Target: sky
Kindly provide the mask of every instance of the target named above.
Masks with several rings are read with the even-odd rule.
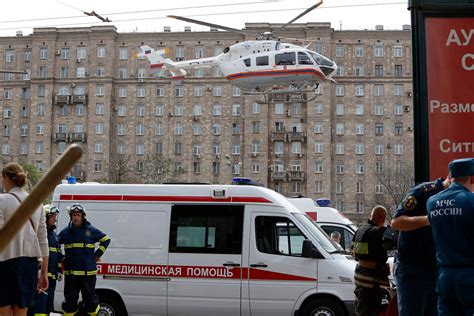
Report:
[[[199,1],[191,0],[158,1],[92,0],[18,0],[14,1],[4,1],[0,15],[0,36],[13,36],[20,30],[26,35],[31,34],[34,27],[84,27],[94,25],[112,24],[121,32],[161,32],[164,26],[170,26],[172,31],[183,31],[185,26],[191,26],[192,31],[208,31],[209,27],[191,24],[165,17],[169,15],[178,15],[239,29],[245,28],[245,22],[257,22],[286,23],[308,8],[315,4],[318,0],[203,0]],[[333,29],[352,30],[375,29],[375,25],[383,25],[385,29],[402,29],[402,25],[410,23],[410,13],[407,9],[407,0],[325,0],[322,5],[294,23],[317,22],[330,22]],[[113,22],[105,24],[96,17],[87,16],[84,12],[89,13],[93,11]]]

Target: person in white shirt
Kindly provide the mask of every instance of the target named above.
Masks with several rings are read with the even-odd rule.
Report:
[[[0,254],[0,316],[25,316],[36,291],[45,291],[48,287],[47,273],[49,252],[46,227],[45,215],[40,206],[36,211],[16,234],[10,243]],[[26,183],[26,174],[21,166],[16,163],[7,163],[2,170],[2,178],[4,194],[0,194],[0,229],[5,225],[28,194],[22,188]],[[41,271],[38,279],[38,258],[42,258]]]

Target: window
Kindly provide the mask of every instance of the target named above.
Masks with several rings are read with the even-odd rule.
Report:
[[[201,205],[172,205],[170,232],[169,251],[173,253],[199,253],[222,254],[242,254],[243,215],[244,207],[231,205],[223,206]]]
[[[364,57],[365,49],[364,51],[364,46],[361,46],[359,45],[355,47],[355,57]]]
[[[45,105],[42,103],[38,103],[37,106],[36,110],[36,114],[39,116],[44,116],[45,114]]]
[[[217,97],[223,96],[222,95],[222,86],[220,84],[216,84],[214,87],[213,91],[213,95]]]
[[[105,89],[104,85],[97,85],[96,90],[96,96],[104,96],[105,94]]]
[[[309,56],[306,53],[302,52],[298,52],[298,64],[303,65],[312,65],[313,63]]]
[[[362,104],[358,103],[357,105],[356,103],[355,113],[357,116],[361,116],[364,115],[364,104]]]
[[[182,116],[183,114],[183,105],[178,103],[179,104],[175,104],[174,115],[177,116]]]
[[[374,56],[377,57],[383,57],[384,53],[384,48],[383,44],[376,44],[374,47]]]
[[[275,103],[275,114],[280,115],[280,114],[284,114],[285,113],[284,108],[285,108],[284,103]]]
[[[136,144],[136,155],[143,155],[145,150],[145,148],[144,144],[140,143],[138,144]]]
[[[315,43],[314,50],[316,52],[320,54],[323,54],[324,50],[324,46],[323,43]]]
[[[364,144],[360,143],[356,143],[355,146],[355,151],[356,155],[363,155],[365,152],[365,148]]]
[[[40,123],[36,124],[36,134],[39,135],[43,135],[44,133],[44,125],[43,123]]]
[[[140,78],[146,78],[146,68],[139,68],[137,72],[137,77]]]
[[[393,49],[394,57],[403,57],[403,49],[402,45],[394,45]]]
[[[383,123],[376,123],[375,126],[375,136],[382,136],[383,134]]]
[[[46,66],[39,66],[38,70],[38,74],[39,78],[46,78],[47,76],[47,70]]]
[[[160,97],[164,97],[165,95],[165,90],[164,86],[158,86],[156,90],[157,92],[157,96]]]
[[[117,144],[117,154],[122,155],[126,154],[125,153],[125,144],[121,143],[119,144]]]
[[[249,58],[247,58],[243,60],[244,63],[246,67],[250,67],[251,65],[251,59]]]
[[[403,123],[395,123],[395,127],[394,134],[397,135],[402,135],[403,133]]]
[[[185,54],[185,52],[184,47],[180,46],[176,47],[176,49],[175,53],[176,59],[177,61],[184,60]]]
[[[374,87],[374,95],[377,96],[383,96],[384,94],[384,85],[382,84],[375,84]]]
[[[275,154],[278,155],[282,155],[284,152],[284,143],[281,141],[275,141],[274,146],[275,150]]]
[[[261,127],[260,121],[253,121],[252,124],[252,133],[256,134],[260,133],[260,125]]]
[[[378,174],[382,174],[383,172],[383,162],[376,162],[375,165],[375,173]]]
[[[176,85],[175,88],[175,96],[178,97],[183,97],[184,95],[184,86],[182,85]]]
[[[193,161],[193,168],[192,166],[193,173],[198,174],[200,173],[200,162],[198,161]]]
[[[46,60],[48,57],[48,52],[47,48],[40,48],[39,54],[40,60]],[[7,57],[8,55],[8,50],[7,52]]]
[[[376,102],[375,105],[374,110],[374,114],[378,116],[382,116],[384,114],[384,110],[383,106],[381,102]]]
[[[260,114],[261,112],[261,107],[260,103],[256,102],[253,102],[252,107],[252,113],[255,114]]]
[[[337,163],[336,166],[336,174],[344,174],[344,164],[342,163]]]
[[[8,144],[3,144],[2,147],[2,155],[9,155],[10,151],[10,145]]]
[[[161,122],[157,122],[155,125],[155,135],[158,136],[162,136],[164,132],[164,127],[162,123]]]
[[[344,182],[342,181],[336,181],[335,186],[336,184],[335,190],[336,194],[343,194],[344,192]]]
[[[163,153],[163,144],[161,143],[156,143],[155,146],[155,153],[158,155],[162,155]]]
[[[94,147],[94,152],[97,153],[102,153],[103,151],[103,143],[101,142],[95,142]]]
[[[345,149],[344,143],[336,143],[336,155],[343,155],[344,153],[344,147]]]
[[[128,58],[128,52],[127,48],[120,48],[119,51],[119,59],[122,60],[127,60]]]
[[[344,135],[345,130],[344,125],[343,123],[337,123],[336,126],[336,135]]]
[[[96,123],[95,124],[95,134],[103,134],[104,130],[104,123],[102,122],[98,122]]]
[[[97,57],[100,58],[105,58],[106,56],[106,48],[103,46],[99,46],[97,49]]]
[[[119,78],[123,79],[127,77],[127,68],[119,68]]]
[[[267,56],[259,56],[257,57],[256,58],[256,66],[265,66],[269,65],[269,57]]]
[[[301,114],[301,103],[292,103],[291,108],[291,114]]]
[[[322,181],[320,180],[316,180],[315,183],[315,193],[321,193],[323,192],[323,188]]]
[[[124,98],[127,97],[127,87],[121,86],[123,87],[119,87],[119,96],[120,98]]]
[[[94,172],[102,172],[102,160],[95,160],[94,163]]]
[[[24,61],[26,62],[30,62],[32,58],[32,52],[28,50],[24,51]]]
[[[126,134],[126,127],[125,123],[120,123],[118,124],[117,125],[117,135],[122,136]]]
[[[318,154],[322,154],[323,152],[323,143],[319,142],[315,142],[315,153]]]
[[[221,148],[220,143],[213,143],[212,148],[212,152],[215,156],[216,155],[220,154],[221,150]]]
[[[198,103],[196,103],[195,105],[194,103],[193,110],[193,115],[196,116],[201,116],[202,114],[202,105]]]
[[[144,123],[137,123],[135,127],[135,131],[136,135],[141,136],[145,135],[144,134],[144,132],[145,126],[144,128]]]
[[[345,109],[344,104],[336,104],[336,114],[337,116],[341,116],[344,115],[344,111]]]
[[[323,103],[321,102],[316,102],[315,105],[315,112],[316,114],[320,114],[323,113]]]
[[[292,149],[291,149],[293,154],[301,154],[301,142],[292,142],[291,145]]]
[[[175,155],[182,155],[183,147],[181,142],[175,142],[174,147],[175,150],[174,151]]]
[[[285,131],[284,122],[278,121],[276,122],[275,123],[275,131],[278,132],[283,132]]]
[[[324,129],[323,128],[323,123],[321,122],[315,122],[314,129],[314,133],[317,134],[322,134]]]
[[[124,104],[120,104],[118,107],[117,111],[118,113],[116,114],[120,117],[124,117],[126,116],[126,112],[127,110],[125,105]]]
[[[356,166],[356,174],[364,174],[365,169],[364,164],[363,162],[357,162],[355,168]]]
[[[355,87],[355,92],[356,96],[364,96],[364,85],[362,84],[356,84]]]
[[[204,69],[200,68],[196,69],[195,69],[194,73],[194,77],[199,78],[204,77]]]
[[[355,69],[355,75],[358,76],[364,76],[365,71],[364,70],[364,66],[356,66]]]
[[[237,97],[241,95],[241,89],[239,87],[233,86],[232,87],[232,95],[233,97]]]
[[[97,103],[96,106],[96,115],[103,115],[104,113],[105,108],[103,103]]]
[[[355,127],[355,131],[356,135],[364,135],[364,124],[360,123],[357,123]]]
[[[338,66],[336,72],[336,76],[344,76],[345,72],[344,66]]]
[[[62,105],[58,108],[58,114],[62,116],[66,116],[69,115],[69,106],[66,104]]]
[[[233,104],[232,107],[232,115],[235,116],[240,116],[241,114],[241,108],[240,104]]]
[[[296,63],[296,57],[294,52],[287,52],[285,53],[281,53],[275,54],[275,64],[278,65],[295,65]]]
[[[357,181],[356,184],[356,193],[358,194],[362,194],[364,191],[364,185],[363,181]]]
[[[303,240],[307,239],[300,230],[296,227],[292,221],[284,217],[264,216],[257,216],[255,219],[255,235],[258,252],[276,255],[292,256],[301,257]]]
[[[258,154],[260,151],[260,141],[253,141],[251,146],[251,150],[252,154]]]
[[[344,96],[344,85],[342,84],[337,84],[336,87],[336,96]]]
[[[404,94],[404,88],[403,84],[395,84],[394,87],[394,95],[397,96],[403,96]]]
[[[232,134],[235,135],[239,135],[241,131],[241,130],[240,126],[241,127],[240,123],[232,123]]]
[[[378,155],[382,155],[384,151],[384,145],[380,143],[376,143],[375,146],[375,154]]]
[[[155,108],[155,116],[163,116],[164,114],[164,105],[162,104],[157,104]]]
[[[77,105],[76,103],[75,110],[75,115],[80,116],[84,115],[85,111],[85,109],[84,104],[78,103]]]
[[[240,155],[240,144],[236,143],[232,144],[232,149],[231,151],[232,155]]]
[[[10,88],[4,88],[4,99],[12,99],[13,95],[13,90]]]
[[[403,113],[402,104],[398,103],[397,102],[394,106],[394,114],[395,116],[399,116],[403,115]]]
[[[319,161],[315,162],[314,167],[314,172],[317,173],[323,173],[323,163],[321,162],[317,162]]]
[[[69,67],[65,66],[66,67],[60,67],[60,72],[59,77],[62,78],[68,78],[69,76]]]
[[[359,213],[363,213],[364,211],[364,203],[362,202],[357,201],[356,204],[356,212]]]
[[[375,186],[375,193],[378,194],[383,194],[383,185],[379,183],[378,182]]]
[[[87,55],[86,54],[86,48],[84,47],[78,47],[77,49],[77,53],[76,57],[77,59],[82,60],[86,59]]]
[[[183,127],[181,122],[175,122],[175,135],[182,135],[183,133]]]
[[[255,174],[260,173],[260,164],[257,162],[253,162],[252,165],[252,173]]]
[[[375,65],[375,77],[382,77],[383,75],[383,66],[381,65]]]
[[[24,137],[27,136],[28,136],[28,131],[29,127],[28,124],[22,124],[20,130],[20,136]]]
[[[11,118],[12,116],[12,111],[11,107],[9,107],[5,106],[3,110],[3,117],[6,118]]]
[[[193,135],[201,135],[202,131],[201,124],[199,123],[194,123],[193,126]]]
[[[212,113],[214,116],[218,116],[222,115],[221,106],[220,104],[214,104],[212,108]]]
[[[10,126],[8,125],[4,125],[3,128],[3,133],[2,133],[4,137],[9,137],[10,135]]]
[[[221,134],[221,125],[219,124],[213,124],[212,127],[212,131],[213,135],[215,135],[216,136]]]
[[[197,59],[199,58],[203,58],[204,56],[204,48],[202,47],[195,47],[194,52],[194,56],[196,57],[193,57]]]
[[[43,141],[36,141],[35,146],[35,153],[40,154],[44,152],[44,145]]]
[[[20,146],[20,155],[27,155],[29,150],[28,148],[28,144],[24,143],[21,143]]]
[[[215,175],[216,174],[220,173],[220,163],[215,161],[213,162],[212,171]]]
[[[197,97],[201,97],[203,92],[202,87],[201,85],[195,85],[194,88],[194,96]]]
[[[395,65],[394,68],[394,76],[397,77],[401,77],[403,76],[402,65]]]
[[[394,147],[394,154],[397,155],[402,155],[404,150],[403,144],[399,143],[396,143]]]
[[[336,57],[344,57],[345,53],[345,47],[343,46],[336,46]]]

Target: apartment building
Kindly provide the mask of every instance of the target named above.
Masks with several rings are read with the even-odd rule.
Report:
[[[306,40],[299,43],[334,59],[339,67],[335,83],[323,82],[316,90],[301,95],[265,97],[246,94],[223,78],[219,69],[197,69],[180,82],[172,81],[164,72],[150,73],[146,59],[134,58],[140,46],[146,44],[158,49],[169,48],[167,57],[177,60],[214,56],[231,44],[249,39],[243,35],[212,30],[208,32],[191,32],[189,26],[182,32],[173,32],[167,27],[159,33],[118,33],[114,26],[98,26],[82,28],[36,28],[30,36],[0,37],[0,58],[2,70],[26,70],[25,74],[3,73],[0,81],[2,121],[2,162],[16,161],[33,163],[39,171],[46,171],[69,144],[77,142],[83,146],[84,156],[70,173],[83,181],[158,183],[170,181],[228,183],[233,176],[250,177],[285,195],[302,195],[314,198],[330,197],[336,207],[358,222],[362,222],[375,204],[392,204],[391,195],[403,189],[400,181],[413,181],[413,139],[411,33],[409,26],[394,30],[384,30],[380,25],[374,30],[336,31],[327,23],[305,23],[288,26],[283,35]],[[279,24],[248,23],[246,29],[254,31],[269,31]]]

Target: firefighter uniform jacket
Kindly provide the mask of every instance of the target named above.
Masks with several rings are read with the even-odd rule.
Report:
[[[77,228],[71,223],[59,233],[59,242],[64,245],[65,251],[64,270],[64,275],[80,275],[85,276],[96,275],[97,273],[96,257],[101,257],[110,243],[110,237],[105,234],[98,229],[91,225],[88,221],[84,220],[83,226]],[[99,247],[96,249],[96,243],[99,243]]]
[[[48,273],[48,277],[56,281],[60,272],[60,264],[64,257],[61,250],[61,246],[59,242],[58,236],[55,231],[56,226],[48,227],[47,234],[49,246],[49,254]]]

